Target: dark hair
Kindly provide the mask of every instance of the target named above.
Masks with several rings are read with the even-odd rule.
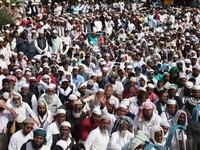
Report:
[[[160,96],[165,93],[167,92],[164,90],[160,90],[162,91],[159,91],[157,95]]]
[[[9,79],[6,78],[2,80],[2,85],[6,83],[9,83]]]
[[[195,78],[191,78],[187,81],[196,82],[196,79]]]
[[[131,77],[135,77],[135,74],[132,72],[128,74],[129,79]]]
[[[84,149],[85,150],[85,146],[83,144],[79,143],[76,144],[72,146],[72,150],[77,150]]]

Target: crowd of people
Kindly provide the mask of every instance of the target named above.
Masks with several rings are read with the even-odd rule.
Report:
[[[163,8],[159,2],[150,2],[146,5],[134,0],[127,4],[120,0],[108,5],[106,1],[78,1],[73,4],[69,4],[68,0],[59,3],[49,0],[47,6],[40,3],[37,7],[27,0],[23,6],[19,2],[12,4],[7,0],[4,5],[0,0],[0,11],[6,11],[14,17],[14,24],[7,24],[2,27],[0,39],[0,134],[0,138],[6,140],[8,144],[1,139],[0,149],[19,150],[120,150],[137,150],[144,149],[148,144],[153,143],[163,147],[168,137],[169,130],[172,126],[179,125],[185,127],[192,118],[192,109],[200,104],[200,47],[199,43],[200,33],[200,27],[198,23],[200,18],[200,10],[196,7],[184,7],[180,6]],[[171,142],[171,149],[184,149],[188,135],[178,132]]]

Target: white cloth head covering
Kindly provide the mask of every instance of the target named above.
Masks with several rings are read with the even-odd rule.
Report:
[[[160,146],[164,146],[165,143],[164,142],[160,143],[157,143],[155,140],[154,135],[155,137],[155,132],[162,131],[162,137],[164,137],[164,133],[162,127],[158,125],[155,125],[151,128],[150,133],[151,139],[153,140],[154,144],[156,144]]]
[[[60,113],[65,114],[66,114],[66,110],[64,109],[58,109],[56,113],[57,114],[62,114]]]
[[[63,121],[65,122],[62,122],[60,127],[65,126],[69,127],[70,128],[71,128],[71,124],[67,121]]]
[[[190,81],[187,81],[185,85],[186,88],[188,89],[192,89],[193,85],[194,84]]]
[[[175,104],[173,105],[177,104],[176,100],[170,99],[168,99],[167,102],[167,104]]]
[[[102,114],[100,108],[101,107],[95,107],[92,112],[92,113],[100,115]]]
[[[76,95],[74,94],[70,94],[69,99],[70,100],[72,100],[73,101],[78,99]]]

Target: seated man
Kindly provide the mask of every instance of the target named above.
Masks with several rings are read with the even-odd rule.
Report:
[[[75,101],[73,107],[73,109],[72,110],[68,110],[67,113],[67,122],[68,120],[71,124],[71,133],[73,138],[78,141],[78,131],[80,123],[86,118],[86,113],[82,111],[82,103],[79,99],[79,101]]]
[[[156,108],[155,104],[149,101],[145,101],[147,102],[143,102],[142,105],[141,105],[136,117],[135,116],[133,123],[134,121],[134,129],[135,131],[140,130],[142,130],[147,137],[150,137],[150,131],[151,127],[155,125],[159,125],[162,120],[160,116],[158,114],[154,113],[154,109],[156,109]]]
[[[127,120],[122,119],[121,121],[120,119],[119,126],[118,130],[112,133],[110,143],[110,149],[121,150],[123,146],[127,143],[133,138],[134,138],[134,133],[131,132],[127,129],[131,129],[129,128],[130,124],[131,123],[127,122]]]
[[[91,117],[85,118],[81,123],[79,127],[79,141],[86,141],[87,138],[90,132],[94,129],[99,126],[100,123],[101,111],[99,107],[97,107],[93,109]]]

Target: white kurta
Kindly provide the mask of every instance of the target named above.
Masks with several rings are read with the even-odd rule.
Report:
[[[101,129],[100,131],[100,127],[97,127],[97,128],[93,130],[90,132],[88,137],[85,143],[85,146],[86,150],[106,150],[108,145],[109,140],[109,136],[107,132],[107,134],[102,134]]]
[[[47,141],[47,146],[50,147],[52,146],[52,141],[53,143],[52,139],[52,135],[56,134],[60,134],[59,128],[60,128],[57,123],[58,122],[54,122],[52,123],[48,126],[47,127],[46,131],[47,135],[46,137]]]
[[[26,150],[36,150],[32,147],[32,143],[30,142],[29,142],[27,143],[26,144]],[[38,150],[50,150],[50,148],[49,148],[45,145],[44,145]]]
[[[1,49],[0,50],[0,55],[3,55],[4,57],[5,58],[0,58],[0,62],[2,70],[3,68],[7,68],[6,60],[7,61],[9,59],[7,49],[5,48]]]
[[[24,136],[22,132],[23,129],[22,129],[18,131],[12,135],[9,143],[8,148],[10,150],[20,150],[22,145],[28,141],[29,139],[33,139],[33,132],[31,131],[28,135]]]
[[[138,130],[142,130],[147,137],[150,138],[150,130],[152,126],[156,125],[160,125],[160,123],[162,120],[160,116],[154,113],[153,114],[152,118],[148,121],[145,121],[144,119],[141,121],[139,121],[137,116],[135,117],[133,121],[134,121],[134,128]]]
[[[113,133],[112,134],[110,142],[110,148],[108,149],[113,150],[121,150],[123,146],[127,143],[132,139],[134,138],[134,133],[132,133],[129,131],[128,130],[125,136],[126,137],[121,137],[120,132],[121,131],[117,131]]]

